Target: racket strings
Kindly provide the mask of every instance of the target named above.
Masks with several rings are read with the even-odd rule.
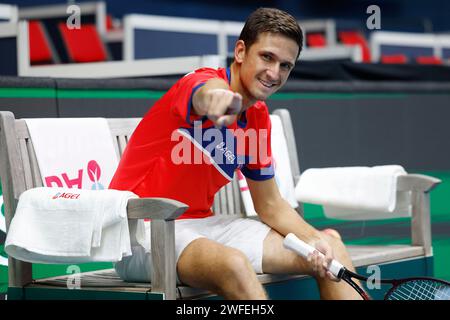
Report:
[[[450,300],[450,286],[437,281],[429,280],[412,280],[400,284],[392,290],[386,299],[389,300]]]

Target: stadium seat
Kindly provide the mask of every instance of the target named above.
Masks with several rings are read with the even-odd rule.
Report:
[[[58,24],[58,28],[61,34],[66,47],[69,58],[71,61],[76,63],[91,62],[108,61],[108,54],[94,24],[83,24],[80,29],[68,29],[65,23],[62,22]]]
[[[113,17],[112,16],[108,14],[106,17],[106,30],[109,31],[114,29]]]
[[[419,56],[416,58],[416,62],[420,64],[431,64],[440,65],[442,64],[442,60],[438,57],[432,56]]]
[[[371,61],[371,57],[369,47],[365,38],[359,31],[342,31],[338,33],[339,40],[345,45],[357,45],[361,47],[362,55],[362,61],[365,62],[369,62]]]
[[[402,54],[396,54],[394,55],[381,55],[381,60],[380,58],[381,63],[388,64],[403,64],[408,63],[408,58],[406,55]]]
[[[29,37],[30,63],[32,65],[47,64],[51,64],[56,62],[55,55],[51,48],[49,38],[46,33],[44,27],[40,21],[29,21],[28,25]]]
[[[308,47],[324,47],[327,45],[325,36],[323,34],[319,33],[307,33],[306,36],[306,42]]]

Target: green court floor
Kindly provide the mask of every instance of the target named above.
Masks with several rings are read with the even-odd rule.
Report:
[[[410,222],[407,218],[387,220],[359,222],[341,221],[340,220],[328,219],[324,216],[322,208],[318,206],[305,204],[305,217],[308,222],[320,229],[328,227],[333,227],[340,231],[346,244],[404,244],[410,242]],[[450,171],[436,171],[428,172],[415,172],[435,176],[443,181],[431,194],[431,210],[432,230],[434,257],[434,276],[440,278],[450,281]],[[40,265],[38,264],[33,266],[33,277],[40,278],[66,274],[68,265]],[[79,265],[82,272],[100,269],[112,268],[112,263],[92,263]],[[0,265],[0,293],[6,292],[7,286],[7,268]],[[2,245],[0,248],[0,255],[6,256]]]

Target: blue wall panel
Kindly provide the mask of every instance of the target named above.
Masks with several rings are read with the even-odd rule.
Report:
[[[135,59],[142,59],[166,57],[173,57],[218,54],[218,47],[217,36],[213,35],[192,33],[175,32],[144,30],[137,29],[135,33],[134,44],[135,42]]]

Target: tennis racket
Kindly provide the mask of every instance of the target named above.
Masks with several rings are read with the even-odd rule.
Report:
[[[415,278],[393,279],[381,279],[380,283],[393,285],[385,295],[383,300],[450,300],[450,283],[442,280],[426,277],[417,277]],[[348,270],[336,260],[332,260],[328,270],[336,277],[345,281],[359,293],[364,300],[371,300],[367,293],[359,286],[351,279],[357,279],[363,281],[368,281],[368,277],[357,274]],[[310,254],[318,250],[301,240],[290,232],[284,239],[284,247],[293,251],[305,258]]]

